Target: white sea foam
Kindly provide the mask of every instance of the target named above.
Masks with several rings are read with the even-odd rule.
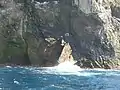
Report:
[[[101,75],[110,76],[115,75],[116,76],[120,76],[120,71],[118,70],[113,70],[99,69],[81,69],[79,66],[75,65],[72,63],[68,61],[67,62],[61,63],[58,65],[54,67],[44,67],[40,68],[36,67],[33,67],[29,68],[31,67],[26,67],[26,69],[28,69],[34,73],[47,74],[63,75],[69,75],[84,76],[88,77],[92,76]]]
[[[8,68],[13,68],[10,66],[5,66]]]
[[[64,75],[70,75],[83,76],[87,76],[100,75],[101,73],[88,72],[87,73],[85,69],[81,69],[79,66],[75,65],[72,63],[68,61],[67,61],[63,63],[61,63],[58,65],[54,67],[49,67],[35,68],[33,70],[34,73],[48,74]],[[30,70],[32,70],[31,68]]]
[[[68,61],[67,61],[63,63],[61,63],[57,66],[53,67],[55,69],[60,72],[77,72],[82,70],[79,66],[75,65],[72,63]]]
[[[19,85],[21,84],[17,81],[14,81],[14,83]]]

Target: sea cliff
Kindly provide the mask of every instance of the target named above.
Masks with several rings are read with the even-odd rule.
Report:
[[[120,65],[120,0],[0,0],[0,64],[8,64],[27,65],[50,66],[54,66],[58,64],[67,60],[72,62],[75,60],[76,64],[83,68],[107,68],[105,69],[118,68]]]

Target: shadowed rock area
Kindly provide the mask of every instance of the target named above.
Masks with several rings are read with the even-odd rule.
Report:
[[[26,65],[49,66],[54,66],[61,62],[68,60],[71,61],[72,59],[76,61],[76,64],[83,68],[105,68],[107,69],[112,68],[116,68],[120,66],[120,0],[0,0],[0,64],[9,64]]]

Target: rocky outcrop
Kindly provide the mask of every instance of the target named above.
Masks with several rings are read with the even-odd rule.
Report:
[[[26,36],[26,40],[28,45],[28,53],[29,59],[31,63],[31,65],[44,66],[53,66],[58,64],[58,63],[57,61],[60,55],[62,48],[61,43],[60,41],[53,38],[45,38],[45,40],[42,38],[37,38],[35,34],[34,36],[32,32],[32,34],[28,33],[26,33],[28,34],[24,36]]]
[[[116,10],[114,7],[115,4],[118,8],[119,6],[116,5],[117,0],[116,1],[108,0],[85,0],[86,2],[87,7],[89,6],[89,9],[85,7],[85,8],[83,11],[82,9],[78,7],[81,11],[82,11],[81,14],[76,17],[72,20],[74,32],[75,32],[77,36],[74,38],[78,38],[77,41],[79,42],[80,48],[81,49],[78,49],[83,51],[80,53],[83,57],[80,63],[82,63],[81,66],[82,67],[99,68],[108,68],[117,67],[117,65],[119,65],[119,45],[119,24],[118,17],[116,17],[119,12],[116,12]],[[88,1],[91,3],[89,5]],[[78,5],[80,2],[78,2],[77,5],[78,6]],[[84,2],[84,1],[81,0],[81,2]]]
[[[53,66],[58,64],[59,60],[64,61],[69,58],[74,57],[72,59],[79,61],[76,64],[84,68],[117,68],[120,64],[120,32],[120,1],[118,0],[51,0],[1,0],[0,3],[0,41],[0,63],[11,63],[25,65]],[[63,40],[70,45],[61,46],[62,40]]]
[[[74,59],[72,55],[72,49],[70,45],[68,44],[70,43],[66,43],[64,46],[60,56],[58,60],[58,63],[62,63],[67,61],[73,63],[74,64],[75,63]]]
[[[22,12],[20,10],[20,6],[14,2],[10,0],[1,0],[0,3],[0,38],[1,36],[0,41],[0,63],[9,63],[13,64],[26,65],[30,64],[29,59],[28,61],[28,57],[26,53],[26,43],[25,45],[24,41],[22,37],[21,28],[21,21],[20,23],[22,16]]]
[[[0,47],[1,45],[0,51],[1,55],[0,62],[2,64],[4,63],[22,65],[29,65],[48,66],[52,66],[57,64],[57,61],[59,57],[62,50],[61,41],[56,38],[56,37],[52,35],[51,31],[54,23],[55,17],[53,11],[55,11],[53,7],[52,6],[57,7],[51,4],[53,3],[49,3],[44,4],[44,1],[42,5],[42,2],[41,4],[35,1],[29,0],[2,0],[0,1],[1,9],[1,14],[0,30],[1,34]],[[48,8],[48,7],[50,7],[49,11]]]

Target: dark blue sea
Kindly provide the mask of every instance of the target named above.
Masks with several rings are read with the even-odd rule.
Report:
[[[112,70],[96,69],[92,70],[86,69],[81,69],[77,67],[70,66],[70,68],[64,66],[48,67],[27,67],[14,67],[6,66],[0,68],[0,90],[120,90],[120,71],[118,70]]]

